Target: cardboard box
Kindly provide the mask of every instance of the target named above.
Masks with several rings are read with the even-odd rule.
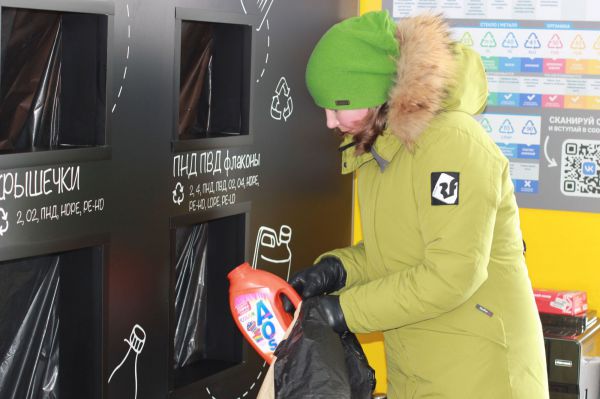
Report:
[[[540,313],[546,313],[566,315],[574,315],[586,312],[588,308],[586,291],[564,291],[552,290],[534,289],[534,293],[536,304]]]

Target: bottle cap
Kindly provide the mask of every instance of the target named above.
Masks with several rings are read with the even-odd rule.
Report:
[[[292,231],[290,227],[286,225],[282,225],[280,228],[279,237],[279,242],[284,244],[288,244],[289,243],[291,239]]]

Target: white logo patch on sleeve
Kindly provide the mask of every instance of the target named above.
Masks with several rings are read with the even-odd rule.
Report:
[[[459,180],[460,176],[458,172],[433,172],[431,175],[431,205],[458,205],[459,201]]]

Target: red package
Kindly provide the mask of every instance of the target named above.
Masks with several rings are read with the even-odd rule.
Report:
[[[565,315],[574,315],[586,312],[588,308],[586,291],[566,291],[552,290],[534,289],[534,294],[537,307],[540,313],[547,313]]]

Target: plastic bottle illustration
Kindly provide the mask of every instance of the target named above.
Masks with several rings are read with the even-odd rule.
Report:
[[[257,352],[270,364],[273,358],[274,351],[283,338],[286,331],[293,319],[291,315],[284,311],[280,295],[284,293],[297,308],[302,299],[287,282],[275,275],[266,271],[253,269],[248,263],[243,263],[228,274],[230,285],[229,292],[230,308],[236,324],[244,336]]]
[[[257,235],[254,256],[252,266],[255,269],[267,270],[276,274],[282,277],[284,276],[280,270],[284,267],[288,269],[285,272],[285,280],[289,279],[291,266],[292,254],[289,245],[291,240],[292,232],[291,228],[286,225],[281,225],[278,235],[274,229],[268,227],[262,226],[259,230]]]
[[[109,377],[108,382],[110,385],[111,380],[115,374],[127,361],[130,353],[133,351],[135,354],[132,358],[133,360],[128,362],[128,365],[125,367],[133,367],[133,370],[135,382],[135,394],[134,399],[137,398],[137,394],[138,378],[137,368],[138,356],[142,352],[145,342],[146,338],[146,334],[143,328],[137,324],[133,328],[130,334],[129,339],[125,338],[124,341],[129,344],[129,348],[127,352],[120,363],[116,366]],[[129,366],[132,362],[134,366]]]

